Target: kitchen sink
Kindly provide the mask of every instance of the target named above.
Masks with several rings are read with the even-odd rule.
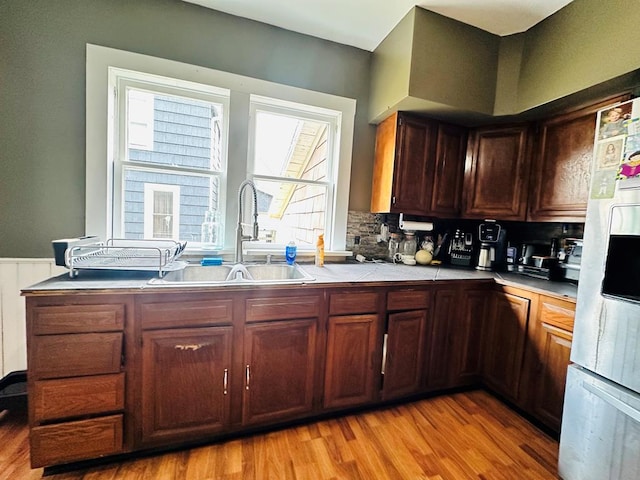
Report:
[[[190,265],[181,270],[168,272],[161,278],[153,278],[148,282],[152,285],[216,285],[273,284],[292,284],[303,283],[315,280],[298,265],[278,264],[236,264],[234,265],[222,265],[208,266]]]

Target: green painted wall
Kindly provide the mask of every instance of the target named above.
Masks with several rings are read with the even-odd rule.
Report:
[[[640,51],[636,44],[636,33],[640,24],[640,3],[636,0],[575,0],[563,9],[526,32],[519,79],[517,111],[523,111],[566,96],[640,68]]]
[[[460,109],[489,114],[493,113],[500,41],[500,37],[421,8],[415,8],[415,22],[413,42],[409,95]]]
[[[90,43],[204,66],[234,73],[357,99],[357,109],[353,155],[350,209],[368,210],[375,129],[366,121],[369,90],[370,52],[322,40],[224,14],[176,0],[1,0],[0,5],[0,166],[0,257],[52,257],[51,239],[84,234],[85,169],[85,47]]]
[[[406,109],[428,112],[446,113],[454,110],[492,115],[494,107],[497,69],[500,46],[500,37],[415,6],[381,43],[374,51],[372,62],[372,83],[369,119],[377,124],[395,110]]]

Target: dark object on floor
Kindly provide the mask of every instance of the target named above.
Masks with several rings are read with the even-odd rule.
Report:
[[[26,371],[15,371],[17,372],[12,372],[0,380],[0,411],[10,409],[20,404],[26,403],[27,395],[27,378]]]

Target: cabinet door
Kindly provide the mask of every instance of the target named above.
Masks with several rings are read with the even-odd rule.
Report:
[[[427,213],[429,209],[431,196],[433,163],[430,158],[433,150],[432,141],[433,124],[423,119],[401,115],[399,119],[398,145],[396,151],[396,165],[394,173],[394,182],[392,204],[392,212],[401,212],[419,215]]]
[[[548,119],[540,124],[538,140],[534,155],[531,184],[532,190],[528,218],[533,221],[584,222],[590,185],[591,162],[592,163],[597,110],[624,99],[624,97],[617,97],[601,103],[573,112]]]
[[[481,375],[482,341],[483,328],[489,305],[490,293],[486,290],[463,291],[460,300],[461,307],[460,314],[453,318],[453,349],[454,353],[453,364],[454,371],[453,386],[473,385],[479,382]]]
[[[533,414],[547,425],[557,431],[560,427],[567,371],[570,361],[570,354],[575,308],[574,303],[541,295],[537,319],[530,326],[530,348],[527,348],[527,368],[530,377],[528,382],[522,385],[521,394],[528,397],[529,407]]]
[[[316,356],[316,318],[303,320],[276,321],[246,325],[244,338],[245,376],[243,410],[243,424],[263,423],[287,417],[302,416],[313,411],[313,396]]]
[[[429,161],[434,148],[432,140],[434,124],[428,120],[415,116],[398,113],[381,122],[377,130],[372,190],[371,211],[375,213],[401,212],[420,215],[426,214],[430,206],[432,186],[433,162]]]
[[[526,124],[515,126],[477,129],[471,136],[466,160],[464,185],[465,195],[464,216],[468,218],[493,218],[501,220],[524,220],[526,215],[529,167],[529,150],[528,146],[529,128]]]
[[[426,387],[430,389],[445,388],[449,386],[451,380],[453,364],[452,359],[453,352],[451,342],[451,324],[455,322],[455,318],[458,313],[458,290],[452,289],[450,290],[436,290],[434,297],[434,306],[433,317],[428,345],[426,372]]]
[[[327,352],[325,372],[324,401],[324,408],[342,407],[363,404],[374,400],[377,386],[377,382],[380,377],[380,360],[376,350],[380,320],[378,315],[361,315],[335,316],[329,318],[327,342]]]
[[[383,385],[382,394],[384,399],[392,398],[415,393],[420,390],[421,384],[424,344],[427,325],[427,310],[418,310],[389,314],[388,319],[388,327],[385,344],[387,349],[383,354]]]
[[[462,184],[464,173],[464,166],[467,138],[467,132],[465,128],[447,124],[438,124],[435,153],[435,169],[433,183],[433,189],[429,214],[437,215],[451,215],[456,216],[460,214],[461,206]]]
[[[231,351],[232,327],[204,327],[199,328],[147,331],[142,333],[142,442],[149,445],[193,439],[221,431],[227,425],[230,405],[228,391],[228,384],[231,373]]]
[[[517,400],[517,395],[521,372],[530,306],[531,300],[508,293],[494,292],[492,304],[487,320],[487,327],[485,339],[484,372],[484,381],[497,392],[513,400]]]

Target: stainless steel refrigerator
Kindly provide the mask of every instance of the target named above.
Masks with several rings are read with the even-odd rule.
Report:
[[[565,480],[640,479],[640,119],[640,98],[604,109],[598,113],[592,173],[592,181],[584,232],[584,242],[579,281],[574,333],[566,390],[560,441],[559,474]]]

